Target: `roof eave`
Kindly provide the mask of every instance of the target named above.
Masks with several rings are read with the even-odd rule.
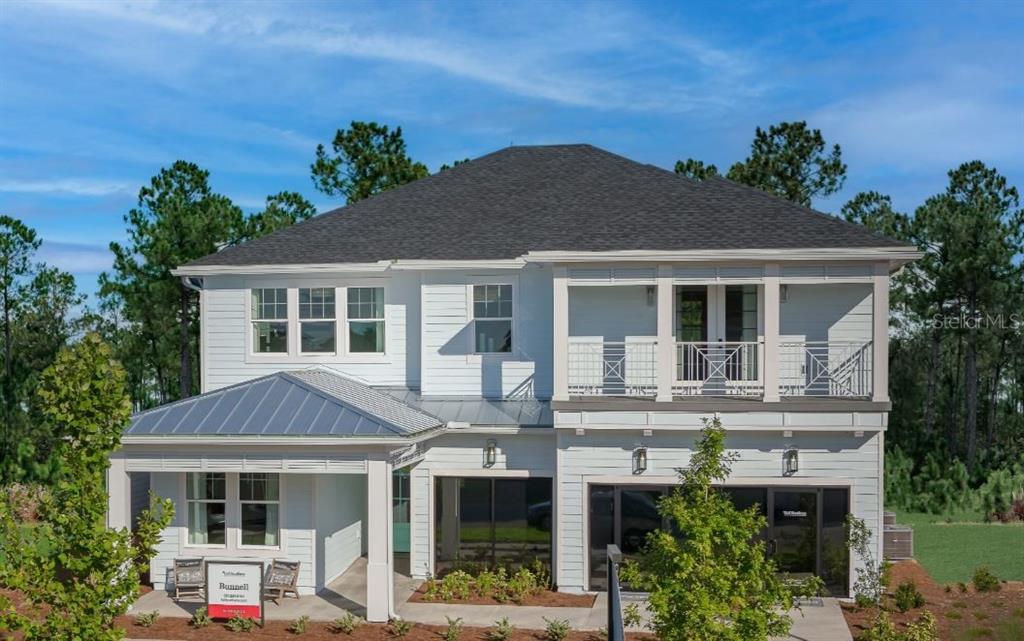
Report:
[[[531,251],[524,258],[526,262],[553,263],[586,263],[623,261],[661,263],[743,261],[773,262],[796,261],[888,261],[896,266],[921,258],[924,254],[911,246],[879,246],[881,247],[811,248],[730,249],[710,249],[674,251],[658,250],[576,251]]]

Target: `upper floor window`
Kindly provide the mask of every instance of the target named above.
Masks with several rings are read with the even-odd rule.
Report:
[[[508,353],[512,351],[512,333],[513,299],[511,285],[473,285],[474,348],[476,353]]]
[[[300,349],[302,353],[334,353],[336,348],[336,315],[335,292],[334,288],[299,288],[298,293],[298,298]]]
[[[384,289],[380,287],[350,287],[347,291],[347,313],[349,353],[385,353],[385,318]]]
[[[263,288],[251,290],[252,299],[253,351],[259,353],[288,353],[288,315],[287,288]]]
[[[188,543],[192,545],[225,545],[225,526],[226,482],[224,473],[187,473],[186,478],[186,490]]]
[[[279,475],[270,473],[240,473],[239,478],[239,500],[241,508],[241,546],[279,546],[279,522],[280,506]]]

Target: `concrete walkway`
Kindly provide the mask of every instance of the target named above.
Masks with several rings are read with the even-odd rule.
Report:
[[[505,616],[514,626],[521,629],[544,629],[547,620],[567,620],[572,628],[578,630],[597,630],[607,626],[607,594],[599,593],[592,608],[497,605],[468,605],[413,602],[407,601],[421,581],[395,573],[395,599],[397,615],[410,621],[433,625],[447,625],[447,617],[463,619],[464,626],[489,627]],[[365,619],[366,560],[360,558],[346,572],[315,596],[283,599],[278,603],[266,602],[266,619],[271,620],[293,620],[305,615],[316,621],[332,621],[350,613]],[[801,606],[801,611],[792,612],[793,626],[789,637],[777,641],[853,641],[836,599],[815,599]],[[188,617],[203,604],[198,601],[175,601],[164,591],[154,591],[140,597],[132,607],[131,614],[155,611],[164,617]],[[623,603],[639,602],[646,621],[643,600],[623,594]]]

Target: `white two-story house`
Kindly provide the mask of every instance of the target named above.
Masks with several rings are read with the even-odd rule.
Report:
[[[615,542],[627,556],[638,551],[647,532],[663,526],[656,504],[686,466],[704,418],[720,417],[738,459],[724,488],[740,506],[759,505],[767,520],[766,547],[786,573],[822,575],[834,594],[847,595],[855,562],[843,547],[843,520],[849,512],[865,520],[881,542],[883,443],[890,402],[887,391],[889,277],[918,254],[910,247],[768,194],[717,177],[701,183],[585,145],[508,148],[180,267],[176,273],[200,293],[202,395],[136,414],[110,464],[110,524],[127,525],[149,488],[178,505],[151,569],[157,589],[170,587],[172,560],[181,557],[301,560],[300,589],[308,594],[325,587],[365,556],[368,619],[385,620],[393,611],[393,571],[425,578],[459,566],[547,564],[560,591],[589,591],[605,587],[605,547]]]

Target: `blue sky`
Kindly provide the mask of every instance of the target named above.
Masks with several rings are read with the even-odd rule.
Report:
[[[842,193],[814,205],[832,213],[859,190],[875,189],[891,195],[899,209],[911,210],[945,185],[945,171],[965,160],[981,158],[1024,189],[1024,3],[710,3],[528,3],[229,3],[11,2],[0,3],[0,212],[21,218],[44,238],[42,258],[76,274],[82,291],[93,292],[97,274],[111,265],[107,242],[124,238],[123,214],[134,204],[139,186],[179,157],[211,170],[213,187],[248,210],[260,207],[266,196],[284,189],[300,191],[323,209],[339,204],[314,191],[308,170],[316,145],[356,118],[403,126],[412,156],[431,167],[512,144],[587,142],[669,169],[677,159],[693,156],[725,167],[746,155],[755,126],[803,118],[841,146],[850,171]]]

